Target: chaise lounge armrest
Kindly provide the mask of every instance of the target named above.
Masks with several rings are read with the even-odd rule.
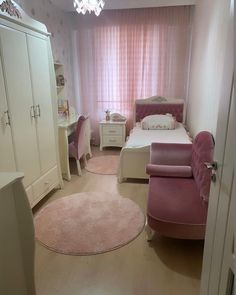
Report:
[[[146,173],[150,175],[150,176],[167,177],[187,178],[192,177],[192,170],[191,166],[180,166],[166,165],[162,165],[148,164],[146,168]]]
[[[192,144],[183,144],[163,143],[152,143],[151,145],[150,162],[152,164],[160,165],[175,166],[191,166],[192,148]]]

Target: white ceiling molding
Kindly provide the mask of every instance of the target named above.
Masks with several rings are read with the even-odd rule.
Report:
[[[191,5],[195,5],[196,0],[105,0],[105,5],[104,9],[123,9],[138,8],[157,7],[170,6]],[[73,4],[73,0],[51,0],[53,4],[61,9],[61,10],[69,12],[75,11]]]

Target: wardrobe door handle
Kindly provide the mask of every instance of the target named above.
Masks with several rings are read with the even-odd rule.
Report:
[[[39,103],[37,106],[36,104],[36,111],[37,109],[36,115],[37,117],[41,117],[41,111]]]
[[[30,108],[30,114],[32,118],[36,118],[36,115],[35,108],[36,107],[32,106]]]
[[[10,126],[10,120],[9,111],[8,110],[4,112],[5,115],[7,119],[5,123],[5,124]]]

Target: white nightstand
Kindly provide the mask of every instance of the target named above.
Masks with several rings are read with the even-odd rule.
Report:
[[[118,122],[110,121],[106,121],[104,120],[99,123],[100,125],[100,150],[102,151],[104,146],[105,147],[113,146],[116,147],[123,147],[125,142],[126,128],[126,121]]]

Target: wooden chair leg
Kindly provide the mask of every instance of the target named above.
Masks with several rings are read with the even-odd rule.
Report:
[[[82,172],[80,162],[79,160],[76,160],[77,167],[78,175],[81,176],[82,174]]]
[[[147,240],[149,242],[151,242],[153,238],[155,232],[151,229],[147,222],[146,223],[145,228]]]
[[[92,158],[91,146],[89,144],[88,153],[90,158]]]
[[[83,155],[84,165],[87,166],[87,159],[85,154]]]

